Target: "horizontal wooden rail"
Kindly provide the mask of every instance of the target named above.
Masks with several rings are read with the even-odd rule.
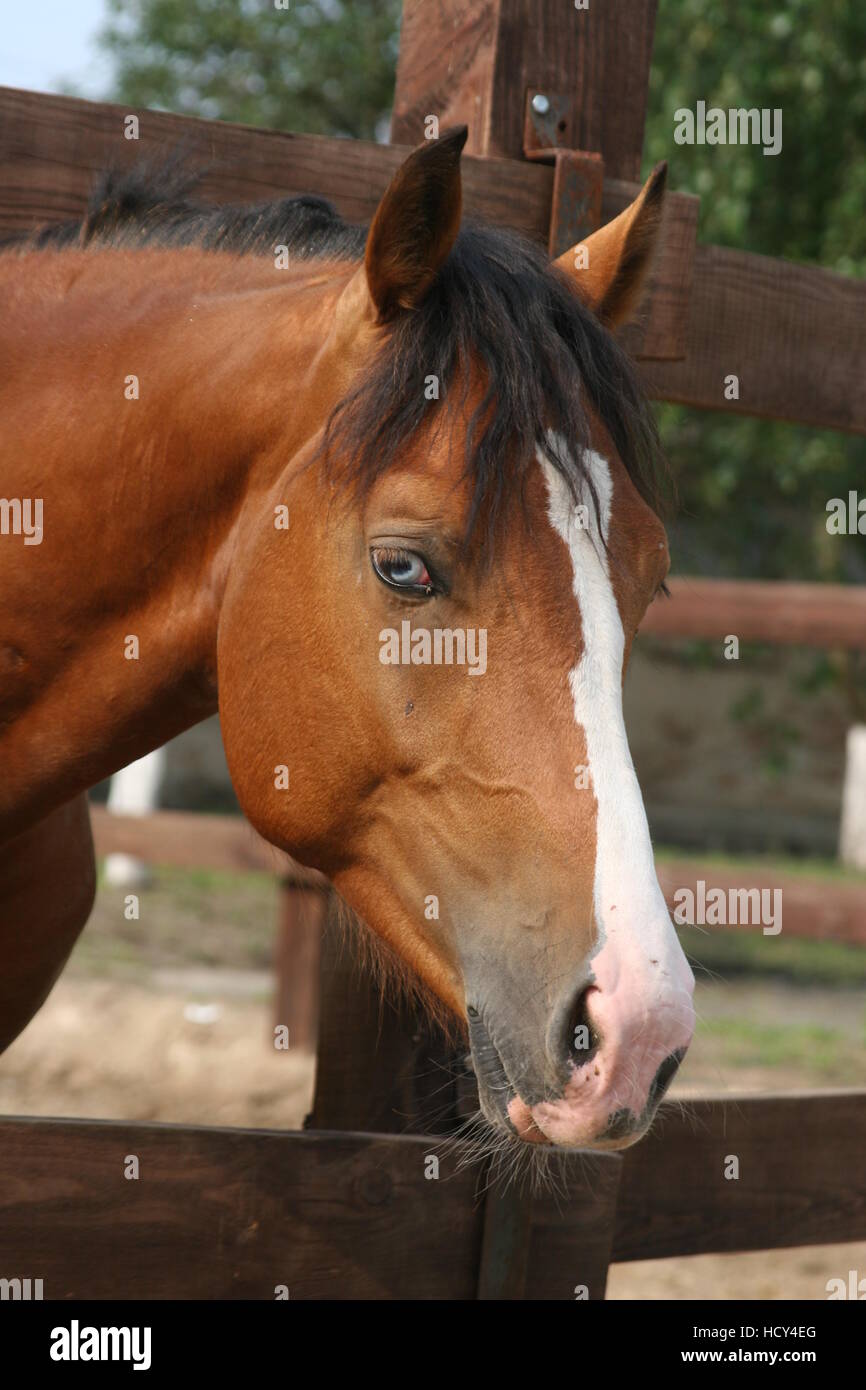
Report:
[[[602,1297],[607,1259],[621,1261],[866,1240],[866,1092],[830,1092],[664,1103],[652,1135],[622,1155],[563,1155],[558,1194],[536,1196],[529,1209],[514,1197],[478,1202],[478,1173],[458,1168],[456,1156],[438,1137],[276,1132],[41,1118],[0,1118],[0,1276],[43,1279],[45,1299],[272,1298],[282,1284],[293,1299],[472,1298],[478,1295],[571,1299],[582,1282]],[[441,1163],[439,1181],[427,1177],[431,1155]]]
[[[194,812],[158,811],[143,816],[118,814],[92,803],[91,814],[96,851],[99,858],[111,853],[128,854],[147,863],[171,867],[270,872],[300,884],[325,887],[327,881],[314,870],[305,868],[267,842],[241,816],[213,815]]]
[[[295,863],[261,839],[242,818],[160,810],[144,817],[116,815],[99,806],[91,807],[97,856],[117,852],[129,854],[146,862],[185,868],[205,868],[242,871],[261,870],[278,873],[290,882],[304,887],[327,888],[324,877]],[[866,945],[866,884],[831,882],[772,871],[760,865],[704,868],[693,860],[662,860],[657,866],[660,882],[670,907],[674,908],[674,893],[681,888],[694,888],[699,877],[710,887],[729,889],[769,888],[782,890],[783,935]]]
[[[583,1155],[570,1172],[571,1209],[565,1213],[551,1198],[541,1199],[535,1223],[531,1195],[523,1189],[502,1194],[486,1209],[483,1177],[474,1166],[460,1170],[453,1146],[434,1136],[268,1131],[17,1117],[0,1119],[0,1278],[42,1278],[44,1299],[274,1299],[277,1286],[286,1285],[291,1299],[470,1299],[478,1296],[574,1299],[574,1285],[584,1283],[593,1298],[603,1298],[621,1161],[614,1154]],[[136,1159],[139,1176],[126,1177]],[[568,1260],[550,1259],[563,1250]]]
[[[653,362],[644,369],[651,394],[695,406],[777,418],[856,432],[866,432],[866,401],[861,387],[866,371],[866,285],[824,270],[702,245],[692,254],[697,201],[676,193],[669,200],[667,232],[641,328],[625,337],[632,349]],[[369,220],[388,181],[407,152],[405,147],[296,135],[2,88],[0,92],[0,232],[28,230],[40,223],[80,216],[96,172],[112,163],[122,167],[182,143],[211,168],[202,185],[202,195],[217,202],[262,200],[309,191],[330,198],[344,216],[356,222]],[[546,241],[550,222],[553,168],[521,160],[466,156],[464,160],[464,200],[467,213],[518,229],[538,241]],[[605,182],[604,215],[612,215],[637,188],[615,180]],[[125,115],[140,117],[140,140],[123,139]],[[725,377],[739,376],[739,400],[725,401]]]
[[[274,1299],[277,1286],[286,1285],[291,1299],[473,1298],[476,1291],[483,1213],[475,1199],[476,1173],[455,1171],[443,1160],[442,1181],[425,1180],[425,1155],[439,1152],[428,1138],[272,1132],[162,1125],[30,1118],[0,1120],[0,1277],[42,1277],[45,1299]],[[138,1162],[138,1178],[126,1177],[133,1157]]]
[[[669,580],[671,600],[659,599],[650,606],[641,625],[641,632],[667,636],[708,639],[722,643],[728,635],[735,635],[742,641],[757,641],[773,644],[866,650],[866,586],[677,577]]]
[[[775,871],[759,865],[703,866],[693,860],[663,860],[656,865],[659,880],[669,908],[673,912],[677,904],[675,895],[685,888],[696,894],[698,879],[704,881],[706,892],[721,888],[729,905],[732,892],[757,889],[780,893],[781,925],[780,939],[797,938],[866,946],[866,875],[862,883],[828,880]],[[733,930],[760,934],[764,928],[756,919],[730,925],[699,925],[701,930],[711,934]],[[695,943],[695,954],[699,955],[699,944]]]
[[[820,268],[714,246],[697,245],[687,336],[682,361],[647,364],[642,374],[652,397],[727,413],[765,417],[862,434],[866,432],[866,284]],[[728,377],[738,377],[738,400],[724,397]]]
[[[148,110],[0,87],[0,233],[28,230],[39,224],[80,217],[97,174],[108,167],[128,168],[143,158],[160,160],[178,146],[187,152],[191,169],[201,164],[207,171],[199,187],[200,195],[213,203],[261,201],[311,192],[332,200],[344,217],[359,224],[370,220],[389,181],[409,152],[408,147],[275,131]],[[515,227],[537,240],[547,240],[553,170],[509,160],[466,157],[463,172],[466,212]],[[124,139],[124,120],[132,113],[140,119],[139,139]]]
[[[623,1155],[612,1260],[620,1261],[849,1242],[866,1239],[866,1091],[832,1091],[664,1103],[650,1135]],[[738,1159],[738,1177],[726,1177],[731,1157]]]
[[[369,222],[392,175],[409,153],[409,147],[286,133],[0,87],[0,235],[81,216],[97,174],[108,166],[126,168],[144,158],[158,161],[179,145],[187,151],[192,168],[198,163],[208,170],[200,185],[201,196],[213,203],[262,201],[310,192],[330,199],[344,217],[355,223]],[[466,156],[462,162],[465,213],[513,228],[547,244],[553,184],[553,169],[516,160]],[[634,347],[649,358],[666,357],[683,349],[698,199],[674,194],[669,203],[670,236],[653,274],[653,288]],[[638,186],[611,180],[606,186],[605,214],[612,217],[635,195]],[[140,119],[140,139],[124,139],[124,119],[132,113]]]

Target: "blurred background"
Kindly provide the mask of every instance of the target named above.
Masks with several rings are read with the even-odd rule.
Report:
[[[124,886],[102,877],[96,913],[50,1003],[6,1056],[0,1076],[0,1110],[284,1126],[298,1126],[309,1103],[313,1057],[302,1049],[274,1055],[271,1040],[276,879],[272,873],[190,870],[157,864],[148,867],[139,921],[123,917]],[[866,8],[841,0],[757,0],[720,6],[716,0],[659,0],[643,174],[660,158],[670,161],[670,187],[700,195],[699,240],[863,276],[866,259]],[[806,881],[819,899],[840,889],[856,897],[866,922],[866,859],[838,853],[848,731],[866,722],[866,653],[742,644],[739,662],[724,662],[708,643],[644,636],[636,645],[626,689],[626,721],[661,865],[689,859],[731,873],[758,860],[762,881]],[[263,0],[82,0],[74,6],[48,0],[8,17],[0,44],[0,83],[279,129],[387,141],[399,38],[399,0],[295,0],[291,25]],[[676,495],[668,520],[674,574],[866,584],[866,537],[828,535],[826,502],[866,488],[866,438],[662,405],[656,407]],[[699,978],[697,1040],[677,1087],[678,1095],[866,1085],[866,950],[853,944],[689,929],[682,936]],[[820,1297],[840,1262],[833,1250],[805,1250],[614,1266],[610,1296]],[[173,741],[158,779],[160,807],[225,814],[237,812],[214,720]],[[784,153],[768,159],[758,148],[674,145],[672,111],[710,97],[715,105],[784,109]]]

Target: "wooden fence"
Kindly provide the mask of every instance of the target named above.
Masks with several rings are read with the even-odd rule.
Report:
[[[275,873],[280,877],[282,909],[295,889],[324,896],[328,883],[319,875],[298,865],[268,844],[241,818],[161,810],[145,817],[113,815],[103,807],[93,806],[92,813],[96,849],[100,858],[110,853],[127,853],[147,863],[193,869],[256,870]],[[674,910],[674,894],[681,889],[695,890],[699,878],[710,888],[733,889],[780,889],[784,897],[784,934],[866,946],[866,882],[822,880],[791,872],[777,872],[760,863],[737,865],[735,869],[688,858],[663,858],[657,864],[657,873],[669,907]]]
[[[664,1103],[651,1136],[624,1154],[582,1154],[562,1159],[554,1195],[487,1186],[485,1169],[460,1169],[442,1136],[280,1132],[60,1119],[0,1119],[0,1275],[42,1278],[47,1299],[273,1299],[282,1286],[292,1299],[603,1298],[609,1262],[866,1240],[866,1093],[841,1092]],[[728,1177],[732,1155],[739,1161],[738,1177]]]
[[[641,624],[641,632],[663,636],[706,639],[722,642],[728,634],[735,634],[741,641],[831,649],[866,650],[866,587],[777,581],[738,581],[676,576],[668,580],[672,602],[652,603]]]
[[[43,1277],[47,1297],[271,1297],[280,1285],[294,1297],[574,1297],[577,1288],[601,1298],[609,1261],[719,1251],[866,1239],[866,1093],[842,1093],[667,1104],[652,1136],[622,1156],[598,1154],[564,1160],[565,1198],[536,1197],[454,1170],[443,1135],[471,1103],[471,1087],[447,1047],[419,1018],[380,1010],[372,985],[358,977],[329,924],[323,938],[314,1132],[298,1135],[28,1118],[0,1120],[0,1277]],[[545,244],[559,240],[575,219],[561,174],[587,150],[604,159],[602,217],[612,217],[637,191],[657,0],[610,0],[582,11],[553,0],[405,0],[391,146],[281,134],[139,110],[140,140],[121,139],[127,108],[0,89],[0,234],[80,215],[95,174],[108,162],[122,166],[183,139],[207,158],[210,171],[201,191],[215,201],[257,200],[308,191],[329,197],[350,220],[366,220],[429,113],[470,127],[463,179],[467,212],[515,227]],[[817,269],[697,243],[698,199],[676,192],[670,197],[666,237],[642,323],[626,336],[657,399],[862,433],[865,429],[866,285]],[[783,627],[758,594],[730,588],[711,616],[713,590],[689,580],[690,635],[804,640],[804,603],[786,601]],[[237,867],[274,866],[297,885],[296,871],[225,823],[188,831],[187,853],[234,857]],[[839,646],[862,647],[863,596],[822,593],[811,613],[811,632],[832,623]],[[103,848],[137,849],[141,824],[118,822],[109,835],[96,817]],[[863,942],[856,901],[826,931]],[[153,818],[154,858],[173,863],[163,818]],[[554,127],[534,120],[532,97],[542,93],[558,113]],[[664,630],[666,607],[654,604],[647,629]],[[740,378],[739,400],[724,399],[725,376]],[[308,916],[298,930],[301,947],[317,933]],[[730,1154],[741,1160],[738,1180],[724,1176]],[[322,902],[322,884],[304,880],[304,892]],[[429,1157],[440,1158],[440,1179],[425,1175]]]
[[[307,1132],[298,1134],[167,1125],[45,1119],[0,1119],[0,1270],[41,1277],[50,1298],[273,1298],[285,1290],[293,1299],[571,1299],[603,1297],[609,1263],[690,1254],[768,1249],[866,1239],[866,1092],[839,1091],[664,1103],[651,1135],[625,1154],[583,1154],[556,1158],[553,1193],[490,1186],[486,1164],[460,1169],[448,1122],[436,1134]],[[93,809],[97,853],[120,851],[170,865],[278,872],[287,898],[282,921],[290,952],[293,894],[313,894],[321,904],[316,922],[308,921],[307,954],[291,961],[292,990],[282,1001],[318,998],[308,948],[323,926],[328,884],[275,851],[239,819],[164,812],[139,819]],[[388,1053],[402,1042],[405,1023],[387,1007],[378,1020],[382,1053],[357,1065],[321,1052],[331,1083],[317,1095],[316,1124],[355,1118],[386,1130],[417,1127],[443,1100],[443,1068],[455,1064],[424,1031],[401,1078],[387,1072]],[[849,893],[791,877],[783,885],[786,932],[866,944],[866,889],[851,884]],[[358,970],[346,957],[326,953],[328,998],[359,987]],[[695,864],[665,860],[659,874],[667,893],[695,883]],[[707,869],[707,881],[716,887],[763,885],[747,873]],[[465,1076],[454,1080],[455,1115],[475,1107],[474,1088]],[[433,1065],[430,1090],[418,1087]]]

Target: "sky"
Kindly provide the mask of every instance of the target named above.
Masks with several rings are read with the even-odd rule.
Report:
[[[0,0],[0,85],[46,92],[59,91],[63,83],[73,83],[79,95],[97,99],[105,95],[110,80],[111,65],[99,55],[93,40],[105,17],[105,0],[28,0]]]

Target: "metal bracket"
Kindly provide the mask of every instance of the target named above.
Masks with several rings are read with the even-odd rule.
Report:
[[[601,225],[604,164],[601,154],[571,149],[572,127],[570,103],[558,94],[529,89],[526,94],[523,152],[526,159],[555,164],[548,249],[551,258],[555,258],[582,241]]]

